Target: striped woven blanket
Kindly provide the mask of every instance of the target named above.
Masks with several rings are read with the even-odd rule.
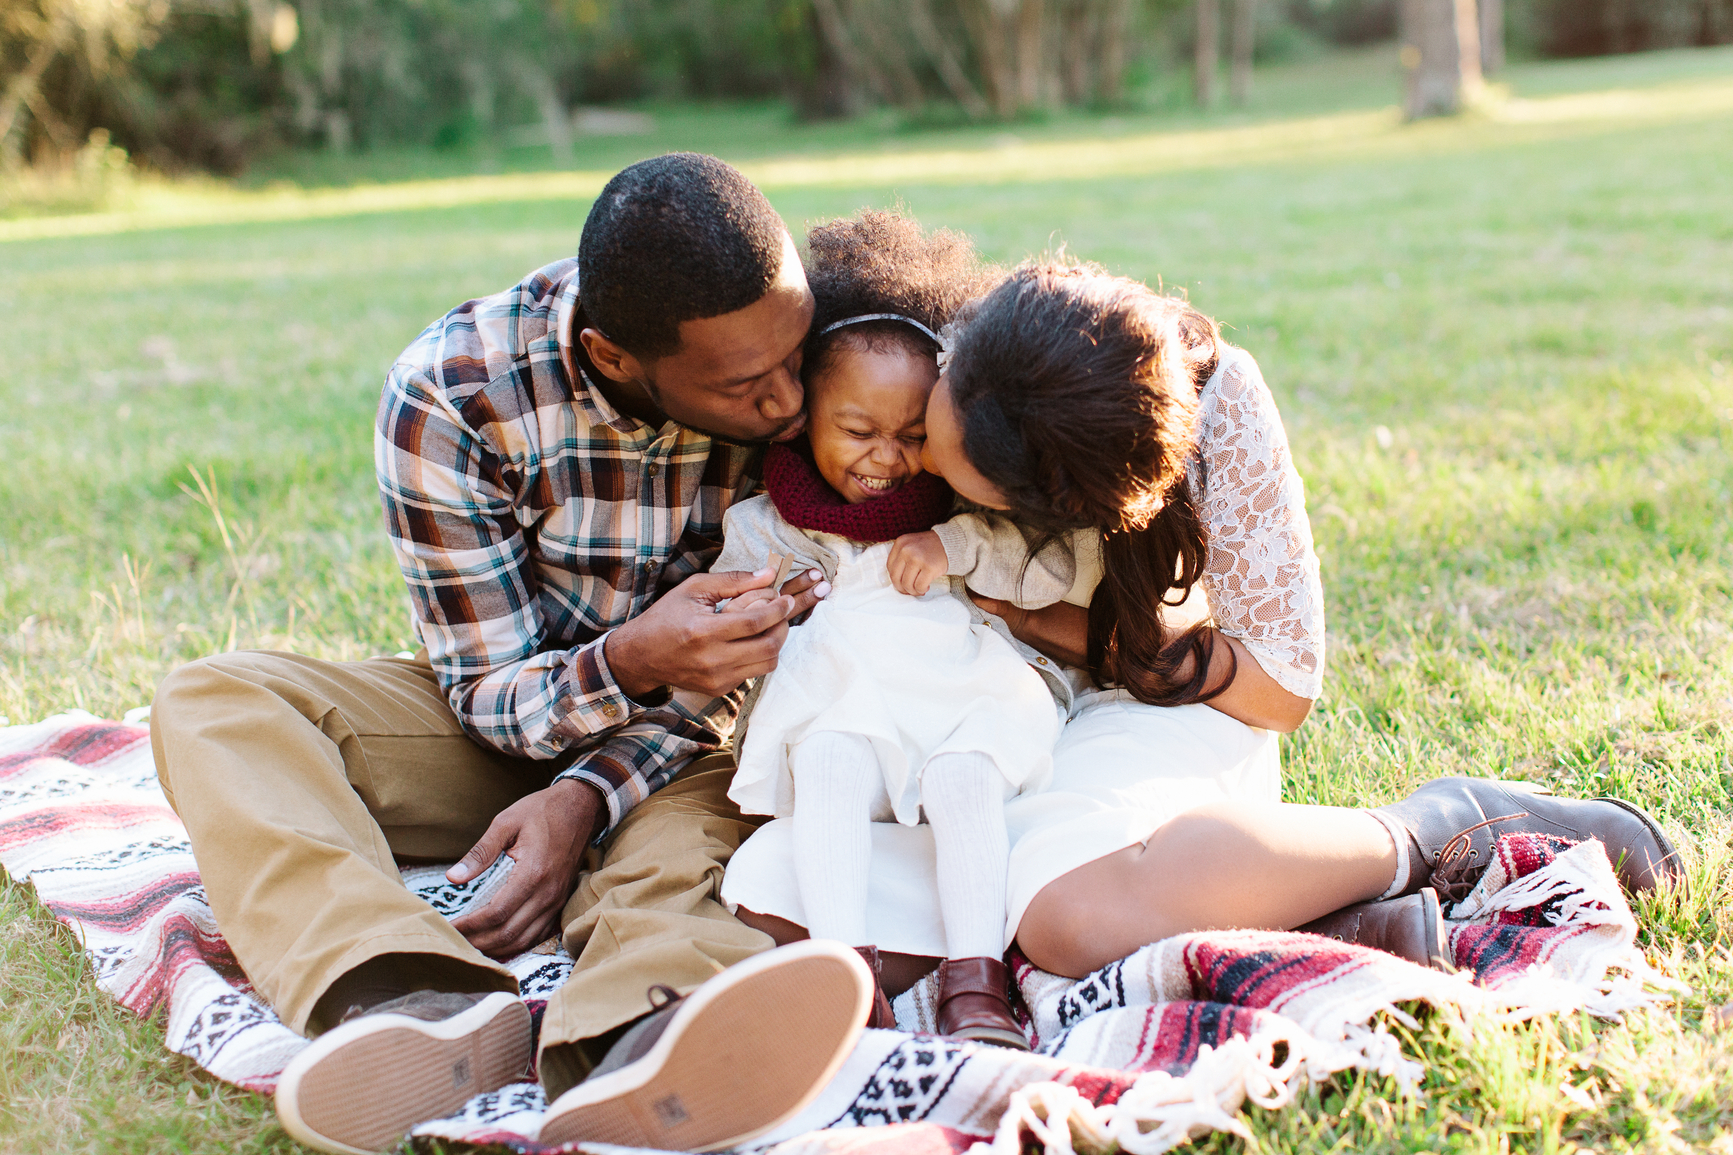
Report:
[[[1034,1143],[1054,1155],[1085,1149],[1154,1155],[1215,1129],[1247,1134],[1238,1112],[1247,1101],[1274,1108],[1287,1103],[1306,1082],[1349,1068],[1366,1068],[1413,1086],[1423,1073],[1387,1025],[1413,1022],[1402,1007],[1422,1003],[1454,1013],[1516,1016],[1584,1010],[1607,1018],[1650,1003],[1674,983],[1649,968],[1635,944],[1635,921],[1599,844],[1508,835],[1476,891],[1450,911],[1450,948],[1460,973],[1448,976],[1377,952],[1307,935],[1257,932],[1206,932],[1165,939],[1081,980],[1061,979],[1012,958],[1036,1050],[1026,1055],[931,1037],[934,991],[923,983],[896,1000],[900,1031],[868,1031],[837,1077],[800,1116],[753,1146],[766,1155],[945,1155],[987,1142],[995,1155],[1018,1155]],[[0,728],[0,864],[80,936],[102,988],[142,1017],[166,1010],[166,1045],[225,1081],[265,1093],[303,1042],[255,994],[212,918],[184,830],[157,787],[146,729],[69,712],[34,725]],[[413,1134],[534,1152],[544,1103],[539,1086],[528,1081],[474,1098],[457,1116],[425,1122]],[[449,918],[486,895],[495,875],[454,887],[438,867],[404,870],[405,882]],[[562,953],[523,955],[509,963],[533,1012],[569,973],[572,960]]]

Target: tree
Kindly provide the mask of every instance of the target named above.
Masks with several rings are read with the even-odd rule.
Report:
[[[1241,106],[1247,103],[1251,90],[1257,7],[1257,0],[1234,0],[1231,36],[1230,101]]]
[[[1502,71],[1505,63],[1505,35],[1504,0],[1478,0],[1480,29],[1480,64],[1483,75]]]
[[[1433,116],[1453,114],[1478,97],[1482,84],[1480,65],[1480,26],[1475,0],[1400,0],[1399,17],[1402,62],[1406,73],[1405,116],[1410,120]]]
[[[1201,108],[1213,104],[1218,54],[1219,26],[1219,0],[1196,0],[1196,43],[1194,57],[1194,99]]]
[[[15,165],[25,151],[15,135],[27,111],[62,152],[72,152],[85,142],[81,136],[43,94],[43,82],[51,65],[64,58],[97,78],[106,75],[148,40],[156,25],[166,16],[168,5],[158,0],[9,0],[0,7],[0,59],[7,77],[0,92],[0,164]]]

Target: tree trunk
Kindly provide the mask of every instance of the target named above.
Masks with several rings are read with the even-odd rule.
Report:
[[[1196,26],[1197,38],[1194,61],[1194,91],[1196,103],[1201,107],[1207,107],[1213,103],[1218,54],[1219,22],[1219,0],[1196,0]]]
[[[925,89],[910,63],[908,49],[889,31],[899,24],[900,12],[884,13],[881,5],[868,5],[863,15],[859,3],[855,7],[856,27],[860,29],[878,63],[882,65],[885,82],[892,100],[905,108],[917,108],[926,100]]]
[[[827,32],[815,6],[809,5],[806,11],[806,20],[816,51],[814,73],[809,83],[800,84],[796,91],[802,117],[806,119],[827,119],[852,116],[860,111],[861,99],[857,78],[849,69],[847,63],[836,51],[832,38]]]
[[[1061,89],[1065,104],[1079,106],[1087,103],[1094,92],[1093,61],[1097,47],[1096,4],[1091,0],[1062,0],[1059,6],[1059,49]]]
[[[1020,109],[1026,110],[1037,107],[1045,102],[1047,73],[1046,62],[1046,0],[1021,0],[1016,27],[1017,43],[1018,99]]]
[[[909,21],[911,30],[933,63],[942,81],[953,97],[970,117],[978,119],[987,116],[990,111],[987,104],[962,67],[950,45],[939,30],[927,0],[910,0]]]
[[[1502,70],[1505,64],[1505,33],[1504,0],[1479,0],[1480,42],[1480,63],[1483,74],[1491,74]]]
[[[1400,0],[1399,17],[1403,64],[1406,72],[1405,117],[1410,120],[1459,112],[1465,101],[1477,97],[1482,84],[1479,62],[1479,23],[1474,0]]]
[[[570,167],[574,160],[572,120],[552,80],[543,70],[520,63],[521,74],[531,91],[543,123],[555,164],[561,167]]]
[[[70,8],[62,8],[57,13],[47,36],[33,47],[27,57],[24,68],[7,82],[3,93],[0,97],[0,149],[10,156],[7,143],[17,122],[18,114],[33,97],[46,69],[71,38],[73,26]]]
[[[1102,22],[1100,79],[1099,88],[1101,100],[1108,104],[1117,103],[1122,97],[1126,55],[1125,41],[1132,0],[1105,0],[1106,7]]]
[[[988,101],[994,114],[1001,118],[1008,118],[1015,114],[1017,103],[1016,76],[1005,23],[1008,12],[1001,12],[1001,0],[961,0],[959,8],[973,43]]]
[[[1472,102],[1480,97],[1484,84],[1481,62],[1481,28],[1476,0],[1454,0],[1455,26],[1458,46],[1461,99],[1465,102]]]
[[[847,85],[851,90],[862,81],[880,98],[889,98],[889,86],[859,51],[850,34],[842,13],[835,0],[812,0],[812,7],[825,41],[844,75],[848,78]]]
[[[1252,83],[1253,59],[1257,0],[1234,0],[1231,40],[1230,97],[1233,104],[1243,107],[1249,99]]]

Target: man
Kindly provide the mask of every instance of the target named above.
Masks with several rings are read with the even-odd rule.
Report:
[[[772,592],[770,574],[708,574],[726,507],[751,492],[762,445],[803,428],[800,354],[814,307],[792,239],[769,203],[741,174],[714,158],[676,153],[626,168],[604,188],[585,224],[577,260],[553,263],[506,292],[462,305],[429,327],[391,368],[378,415],[376,460],[388,530],[407,582],[425,652],[414,659],[329,663],[281,653],[222,654],[175,670],[157,692],[152,740],[163,788],[187,826],[216,918],[254,985],[290,1027],[317,1038],[283,1073],[278,1115],[296,1139],[328,1151],[378,1151],[412,1125],[521,1076],[530,1056],[530,1020],[511,975],[497,963],[559,932],[578,964],[543,1019],[538,1072],[551,1105],[542,1141],[592,1140],[671,1149],[732,1145],[792,1115],[836,1068],[857,1034],[873,990],[864,965],[843,948],[810,944],[765,954],[773,941],[736,921],[715,898],[724,863],[752,827],[724,796],[733,766],[723,747],[743,681],[772,669],[789,624],[828,590],[808,575]],[[400,883],[400,861],[460,859],[449,878],[470,881],[509,855],[506,879],[482,906],[450,923]],[[745,612],[714,613],[726,598],[740,598]]]

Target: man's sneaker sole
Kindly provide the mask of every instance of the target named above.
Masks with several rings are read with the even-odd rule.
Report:
[[[688,995],[653,1048],[639,1061],[571,1088],[550,1107],[537,1140],[546,1146],[579,1141],[678,1151],[703,1151],[729,1148],[780,1125],[808,1104],[836,1073],[858,1040],[871,1007],[874,988],[872,975],[855,951],[838,943],[806,941],[771,951],[733,966]]]
[[[444,1020],[431,1022],[395,1013],[364,1015],[322,1034],[292,1060],[281,1076],[276,1093],[277,1114],[285,1130],[297,1141],[319,1150],[347,1155],[371,1155],[389,1147],[417,1123],[447,1115],[474,1096],[503,1086],[525,1075],[531,1056],[531,1018],[528,1008],[515,996],[497,991],[468,1010]]]

